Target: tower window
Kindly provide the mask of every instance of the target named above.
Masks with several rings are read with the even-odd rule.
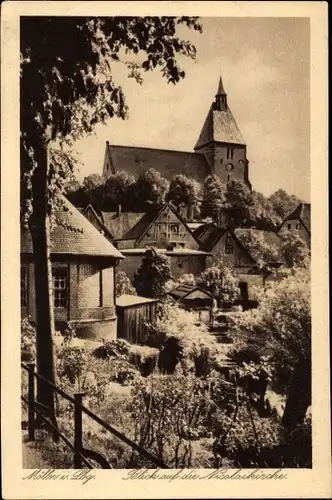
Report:
[[[231,177],[230,175],[227,175],[227,182],[229,182]]]
[[[54,305],[55,308],[65,308],[67,305],[67,269],[57,269],[52,271],[53,277],[53,283]]]
[[[220,163],[223,164],[223,158],[220,158]]]
[[[229,159],[230,155],[230,148],[227,148],[227,159]]]
[[[231,159],[233,159],[234,155],[234,150],[235,149],[231,148]]]

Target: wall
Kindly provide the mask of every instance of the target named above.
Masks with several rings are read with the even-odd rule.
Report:
[[[248,299],[251,300],[255,300],[256,298],[255,289],[256,287],[261,289],[264,288],[264,276],[260,275],[246,274],[241,274],[239,273],[237,277],[239,282],[246,282],[248,285]]]
[[[280,230],[279,231],[280,236],[281,236],[289,231],[292,231],[297,230],[299,233],[301,237],[306,243],[309,248],[310,246],[310,236],[308,232],[303,225],[303,223],[299,220],[301,219],[294,219],[292,220],[288,220],[284,222]]]
[[[247,164],[246,159],[246,147],[237,145],[229,144],[215,143],[214,156],[214,170],[216,175],[225,183],[229,181],[235,180],[246,181],[246,168]],[[231,158],[231,153],[227,159],[227,149],[233,150],[233,158]],[[233,167],[231,171],[226,170],[226,165],[230,165]],[[243,162],[242,165],[238,162]]]
[[[211,251],[212,255],[216,257],[221,255],[224,263],[230,264],[235,267],[248,268],[253,264],[248,255],[238,244],[231,235],[226,231],[219,240]],[[230,243],[233,248],[233,254],[226,254],[226,244]],[[207,262],[211,265],[213,258],[209,258]]]

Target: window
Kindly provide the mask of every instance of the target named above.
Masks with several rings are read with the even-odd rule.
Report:
[[[227,148],[227,159],[231,158],[230,157],[230,148]]]
[[[229,175],[227,175],[227,182],[231,182],[230,181],[231,176]]]
[[[178,266],[181,270],[182,267],[182,263],[179,263]]]
[[[27,307],[27,268],[26,266],[22,266],[21,269],[21,307]]]
[[[227,148],[227,159],[233,159],[234,153],[234,149],[232,148]]]
[[[172,234],[179,234],[180,230],[180,225],[178,224],[173,224],[170,226],[170,230]]]
[[[235,149],[231,148],[231,159],[233,159],[234,155],[234,150]]]
[[[67,269],[53,269],[52,274],[53,272],[53,284],[54,306],[56,308],[65,308],[67,305]]]
[[[185,248],[185,243],[179,243],[179,245],[181,248]]]
[[[296,229],[298,230],[300,228],[300,224],[298,223],[296,223]]]
[[[225,247],[225,253],[228,254],[233,254],[233,245],[231,243],[227,243]]]
[[[220,163],[223,164],[223,158],[220,158]]]
[[[291,224],[288,224],[287,226],[288,230],[291,230]]]

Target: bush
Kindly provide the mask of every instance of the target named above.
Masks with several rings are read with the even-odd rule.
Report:
[[[22,319],[21,326],[21,360],[24,362],[34,362],[36,357],[36,332],[35,327],[31,323],[28,317]]]
[[[132,345],[130,349],[129,360],[133,365],[139,369],[141,375],[145,377],[153,373],[157,364],[159,354],[159,350],[148,346]]]
[[[120,357],[129,355],[129,352],[131,347],[130,343],[123,339],[116,339],[118,340],[106,341],[103,344],[103,345],[97,348],[92,352],[94,356],[100,359],[107,359],[115,357]]]

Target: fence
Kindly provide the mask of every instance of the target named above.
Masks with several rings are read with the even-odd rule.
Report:
[[[83,464],[90,469],[94,468],[87,459],[90,459],[98,463],[102,469],[108,469],[112,468],[105,457],[101,454],[83,447],[83,414],[87,415],[103,428],[128,445],[140,455],[151,462],[159,468],[167,469],[169,468],[163,461],[128,438],[112,426],[108,424],[83,405],[84,393],[77,393],[72,397],[58,387],[35,372],[35,365],[32,363],[27,364],[21,363],[21,367],[28,372],[28,398],[21,396],[22,401],[28,406],[28,434],[30,442],[35,440],[36,420],[36,414],[52,430],[53,438],[56,442],[61,438],[73,452],[73,465],[75,469],[81,469]],[[35,395],[35,379],[40,380],[51,388],[56,393],[74,405],[74,444],[59,430],[55,416],[49,412],[47,408],[36,400]]]

